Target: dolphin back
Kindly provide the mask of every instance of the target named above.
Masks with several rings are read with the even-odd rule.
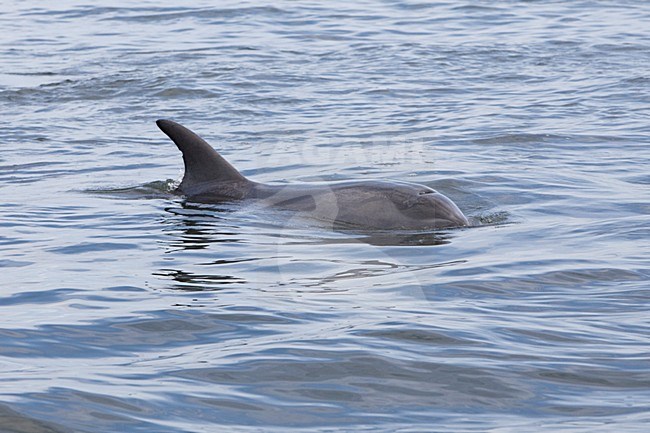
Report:
[[[183,156],[185,171],[183,179],[179,187],[180,191],[186,191],[194,186],[208,182],[218,182],[247,181],[244,177],[228,162],[204,140],[192,131],[173,121],[163,119],[155,121],[159,128],[177,145]]]

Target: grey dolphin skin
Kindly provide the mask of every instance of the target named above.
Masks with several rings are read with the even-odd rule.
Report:
[[[325,183],[277,184],[279,185],[257,183],[244,177],[205,141],[193,132],[178,123],[168,120],[157,120],[157,125],[179,148],[183,156],[185,172],[177,191],[191,201],[206,203],[216,203],[235,200],[252,200],[261,205],[298,212],[302,215],[342,226],[386,230],[419,230],[469,226],[469,221],[449,198],[426,186],[405,182],[366,180]]]

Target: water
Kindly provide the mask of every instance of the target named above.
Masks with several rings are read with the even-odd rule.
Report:
[[[648,283],[650,279],[650,75],[650,6],[641,1],[520,2],[516,1],[419,3],[402,1],[241,3],[103,2],[4,1],[0,7],[0,376],[0,432],[285,432],[289,431],[462,432],[645,432],[650,418],[650,335]],[[425,183],[453,198],[477,227],[433,233],[339,232],[233,204],[212,207],[189,204],[168,192],[183,171],[179,152],[153,123],[158,118],[172,118],[198,131],[247,176],[262,182],[387,178]]]

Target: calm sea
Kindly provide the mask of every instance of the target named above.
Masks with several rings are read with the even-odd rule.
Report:
[[[0,433],[410,432],[646,432],[650,422],[650,4],[645,1],[369,1],[189,2],[156,1],[4,0],[0,12]],[[337,231],[236,204],[200,207],[169,193],[182,174],[181,154],[153,123],[160,117],[176,120],[199,132],[247,176],[261,182],[305,182],[350,179],[395,179],[427,184],[454,199],[476,227],[430,233],[402,233]]]

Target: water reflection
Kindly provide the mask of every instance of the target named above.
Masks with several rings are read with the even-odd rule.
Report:
[[[168,207],[164,210],[171,215],[164,218],[162,223],[167,227],[163,230],[172,237],[168,245],[168,252],[179,250],[196,250],[205,249],[213,244],[223,242],[240,242],[235,225],[229,225],[224,214],[232,212],[230,208],[219,206],[212,206],[208,207],[204,205],[182,202],[180,207]]]
[[[284,239],[283,244],[305,243],[317,245],[330,244],[363,243],[378,246],[429,246],[449,244],[455,229],[438,231],[382,230],[362,230],[344,225],[334,225],[330,223],[301,217],[288,211],[243,205],[239,203],[206,204],[182,202],[180,207],[168,207],[164,210],[170,214],[164,222],[168,227],[167,232],[180,237],[172,246],[184,249],[202,249],[214,242],[244,242],[244,233],[253,230],[263,236],[270,236]]]
[[[201,204],[178,201],[176,206],[168,206],[162,221],[164,227],[166,256],[163,263],[153,275],[171,281],[167,288],[174,290],[193,291],[222,290],[245,284],[247,288],[258,288],[264,290],[289,284],[312,290],[352,290],[344,281],[379,277],[383,275],[400,274],[417,287],[417,278],[408,276],[422,270],[455,265],[463,260],[445,260],[443,256],[426,253],[430,261],[417,259],[412,263],[405,263],[399,247],[435,247],[449,244],[454,236],[455,230],[418,232],[410,231],[361,231],[346,227],[333,227],[321,222],[301,218],[290,212],[244,205],[240,203]]]
[[[417,232],[395,231],[394,232],[384,231],[367,232],[355,235],[354,233],[347,231],[340,232],[349,236],[339,239],[331,239],[330,242],[339,243],[362,242],[376,246],[431,246],[449,244],[452,236],[450,232],[431,232],[433,231]]]
[[[153,275],[174,280],[175,283],[168,287],[175,290],[190,291],[214,290],[223,285],[236,284],[242,284],[246,282],[243,278],[240,278],[233,275],[211,274],[200,274],[172,269],[162,269],[158,272],[154,272]]]

